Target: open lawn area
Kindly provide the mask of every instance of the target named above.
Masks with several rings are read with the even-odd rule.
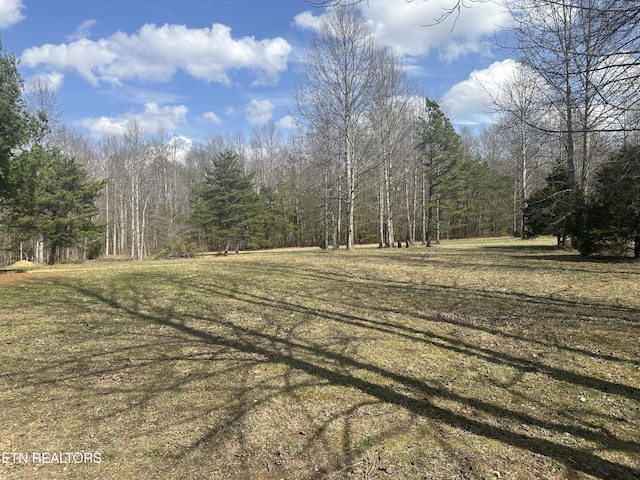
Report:
[[[307,249],[248,253],[167,261],[101,262],[38,268],[0,274],[0,479],[530,479],[640,479],[640,263],[591,260],[554,248],[554,238],[532,241],[505,239],[448,242],[435,248],[385,249],[362,247],[353,252]]]

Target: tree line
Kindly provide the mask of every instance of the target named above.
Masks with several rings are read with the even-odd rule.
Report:
[[[638,181],[637,102],[637,31],[632,14],[640,12],[638,3],[609,0],[555,1],[528,3],[508,2],[514,13],[519,67],[494,102],[499,121],[481,132],[456,131],[435,100],[424,97],[407,77],[399,56],[377,43],[359,9],[350,4],[331,8],[306,48],[302,72],[292,95],[299,129],[286,139],[271,121],[254,129],[248,139],[240,132],[232,136],[212,135],[204,142],[187,147],[180,139],[161,132],[148,132],[132,121],[124,133],[99,140],[60,124],[55,99],[43,85],[25,95],[14,56],[0,51],[0,195],[2,212],[4,264],[22,258],[52,263],[59,260],[92,258],[102,255],[124,255],[137,259],[155,255],[191,255],[204,249],[223,252],[291,246],[353,249],[356,244],[376,243],[381,247],[431,245],[445,239],[483,236],[556,234],[561,244],[567,238],[585,254],[607,251],[640,253],[637,188]]]
[[[568,238],[572,246],[586,255],[601,252],[621,254],[629,247],[636,258],[640,256],[639,225],[632,214],[639,205],[635,195],[638,179],[633,173],[638,162],[639,99],[638,75],[640,71],[640,2],[624,0],[551,0],[536,2],[509,0],[505,3],[511,10],[514,21],[515,49],[521,65],[517,80],[512,83],[509,101],[503,108],[515,129],[517,142],[520,146],[521,184],[519,199],[522,209],[523,236],[555,232],[561,244]],[[556,146],[556,150],[534,183],[529,182],[528,167],[535,165],[542,150],[538,146],[543,142]]]

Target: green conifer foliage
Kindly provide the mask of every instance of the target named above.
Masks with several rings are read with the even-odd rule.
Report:
[[[91,181],[85,168],[58,150],[36,146],[24,152],[12,161],[9,171],[8,179],[14,193],[4,201],[8,211],[4,221],[5,225],[16,241],[26,241],[41,238],[47,248],[49,265],[54,263],[61,248],[76,246],[83,241],[91,242],[97,239],[104,231],[104,225],[93,220],[99,214],[95,202],[105,185],[105,181]]]
[[[586,213],[586,221],[584,239],[581,243],[581,253],[586,254],[605,252],[624,255],[629,248],[633,249],[634,258],[640,258],[640,146],[624,148],[610,158],[608,162],[604,163],[596,173],[593,191]]]
[[[264,247],[264,227],[266,223],[266,211],[265,206],[254,189],[252,176],[244,173],[243,166],[239,158],[234,152],[227,150],[213,159],[211,168],[206,170],[204,183],[198,186],[194,194],[191,222],[202,231],[210,248],[227,253],[230,248],[237,251],[243,248],[253,248]]]
[[[17,60],[15,56],[7,54],[0,42],[0,199],[8,195],[8,171],[11,160],[23,146],[28,143],[33,132],[34,121],[27,115],[25,103],[22,97],[23,84],[17,69]]]

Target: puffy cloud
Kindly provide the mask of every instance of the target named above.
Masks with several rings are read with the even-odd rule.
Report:
[[[478,124],[485,123],[490,123],[493,119],[491,108],[494,99],[498,98],[505,82],[512,78],[519,63],[512,59],[507,59],[502,61],[495,62],[485,69],[473,71],[467,79],[456,84],[445,94],[442,100],[442,108],[454,123]]]
[[[58,68],[74,69],[94,84],[98,84],[98,78],[94,74],[94,70],[99,72],[99,76],[106,81],[104,67],[117,60],[118,54],[103,45],[84,39],[69,44],[55,45],[47,44],[40,47],[35,47],[25,50],[21,58],[23,65],[32,66],[43,64]],[[112,80],[117,82],[117,78],[111,77]]]
[[[222,124],[222,121],[218,115],[217,115],[212,111],[208,111],[210,112],[205,112],[202,116],[204,120],[209,121],[213,123],[218,125]]]
[[[130,118],[126,117],[110,117],[103,116],[96,118],[83,118],[78,123],[82,126],[90,130],[93,135],[101,136],[118,135],[123,133],[126,131],[130,121]]]
[[[82,126],[90,130],[92,134],[100,136],[105,135],[115,135],[123,133],[129,126],[131,122],[135,120],[143,129],[151,132],[164,131],[175,131],[179,125],[185,122],[188,110],[186,106],[182,105],[170,106],[159,106],[155,103],[147,103],[144,107],[144,111],[140,113],[133,112],[117,117],[108,117],[104,116],[96,118],[85,118],[77,122]]]
[[[446,19],[442,17],[453,4],[452,0],[415,0],[411,1],[390,1],[360,2],[360,9],[376,37],[383,45],[390,46],[400,54],[410,56],[423,56],[437,50],[443,60],[451,61],[468,54],[486,53],[490,49],[483,36],[492,33],[509,24],[511,19],[507,11],[496,2],[483,2],[475,3],[469,8],[460,9],[459,15],[455,10]],[[318,30],[325,14],[315,15],[309,10],[294,16],[293,24],[303,30]]]
[[[440,56],[449,61],[470,53],[477,53],[485,49],[482,40],[483,35],[491,33],[508,24],[510,20],[508,13],[498,2],[474,3],[469,9],[462,9],[457,17],[455,11],[444,21],[437,23],[453,2],[449,0],[430,0],[426,2],[417,0],[409,2],[366,2],[362,6],[362,11],[379,40],[404,55],[419,56],[425,55],[434,49],[440,51]]]
[[[25,18],[21,11],[25,8],[24,7],[22,0],[0,0],[0,29],[9,28]]]
[[[93,84],[103,82],[118,85],[127,80],[141,80],[153,82],[169,81],[179,69],[202,81],[230,84],[229,71],[236,69],[249,69],[255,73],[255,84],[266,84],[275,83],[287,68],[287,59],[293,47],[281,37],[271,39],[257,40],[253,37],[232,38],[230,27],[214,23],[211,28],[192,29],[182,25],[165,24],[159,27],[153,24],[145,24],[133,35],[118,31],[111,36],[94,41],[83,38],[57,45],[47,44],[26,49],[21,57],[24,66],[33,67],[43,64],[60,69],[73,69]]]
[[[316,31],[319,30],[322,20],[322,16],[316,16],[310,11],[306,11],[299,14],[294,17],[293,24],[297,27],[303,30],[312,30]]]
[[[271,120],[273,113],[274,105],[270,101],[266,100],[258,101],[260,100],[253,99],[248,105],[246,109],[247,117],[248,122],[253,125],[261,125]]]
[[[36,75],[27,80],[26,84],[26,88],[27,92],[35,90],[38,87],[42,86],[51,91],[55,92],[62,86],[64,78],[63,74],[59,72],[50,72]]]

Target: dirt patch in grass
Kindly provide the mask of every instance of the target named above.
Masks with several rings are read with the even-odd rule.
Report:
[[[0,271],[0,283],[6,283],[14,281],[20,278],[21,278],[19,274],[17,272],[5,271]]]
[[[640,314],[638,271],[635,265],[566,261],[566,253],[551,249],[549,240],[529,242],[502,239],[451,243],[435,248],[386,249],[360,248],[355,252],[289,251],[115,265],[101,262],[29,272],[29,281],[6,283],[0,291],[0,453],[69,452],[99,453],[101,462],[42,463],[11,461],[0,463],[0,477],[18,480],[36,478],[298,479],[547,478],[637,478],[640,474],[640,347],[637,340]]]
[[[21,279],[25,279],[26,275],[21,275],[35,269],[39,269],[43,266],[30,261],[22,260],[0,269],[0,283],[4,283],[11,282]]]

